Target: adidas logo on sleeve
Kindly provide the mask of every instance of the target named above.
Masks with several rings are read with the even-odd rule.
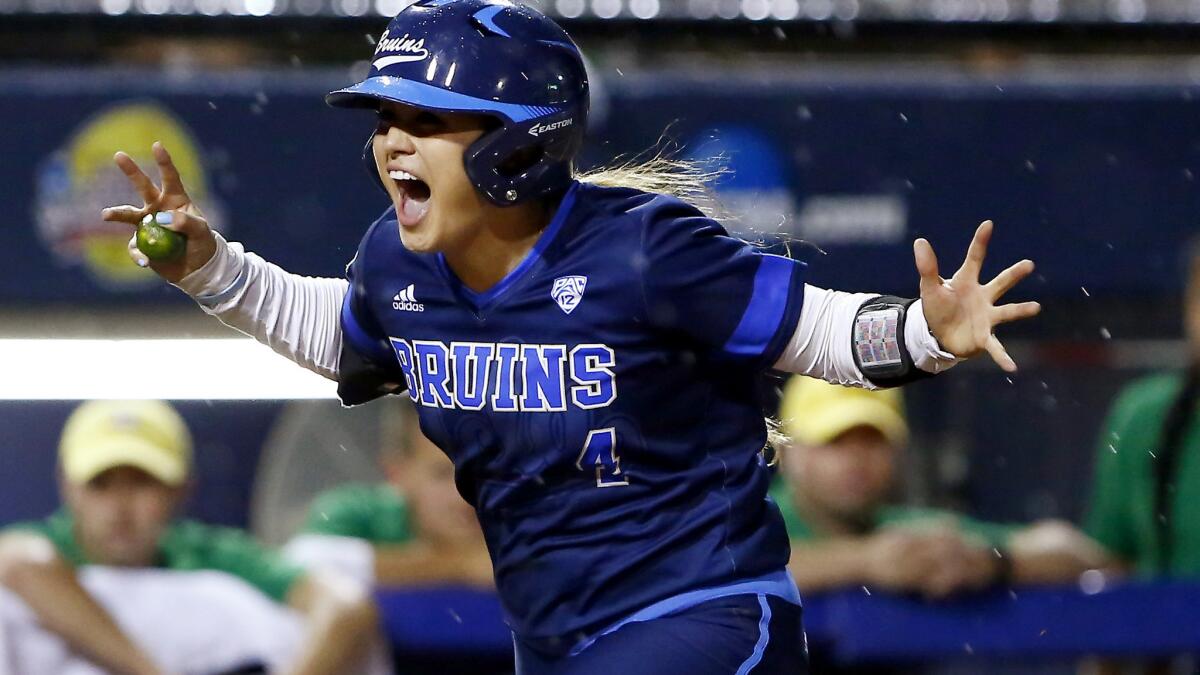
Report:
[[[422,312],[425,310],[424,305],[416,301],[414,288],[415,284],[411,284],[394,295],[392,306],[397,311]]]

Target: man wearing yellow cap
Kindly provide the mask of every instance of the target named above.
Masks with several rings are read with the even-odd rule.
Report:
[[[896,463],[909,435],[899,389],[871,390],[842,387],[810,378],[796,377],[785,386],[780,415],[788,440],[781,453],[781,478],[771,491],[784,516],[794,549],[789,567],[802,591],[815,592],[849,585],[942,597],[999,583],[1037,583],[1073,580],[1084,570],[1107,565],[1107,558],[1096,544],[1064,521],[1047,521],[1026,527],[1006,526],[977,521],[949,511],[890,504],[895,488]]]
[[[362,656],[375,622],[375,610],[369,598],[358,586],[291,567],[237,530],[213,527],[173,518],[187,493],[191,461],[191,439],[183,420],[168,404],[156,401],[95,401],[80,405],[67,421],[60,442],[60,487],[66,507],[45,520],[13,526],[0,535],[0,584],[26,602],[44,628],[60,636],[67,644],[102,667],[118,673],[160,673],[159,669],[80,584],[75,570],[84,565],[177,570],[214,570],[238,577],[276,601],[287,603],[305,616],[307,634],[293,670],[298,673],[345,673]]]

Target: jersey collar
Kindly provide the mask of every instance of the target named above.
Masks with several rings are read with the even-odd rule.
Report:
[[[482,292],[476,292],[465,286],[450,268],[441,252],[436,254],[437,265],[451,287],[457,294],[477,311],[488,308],[525,276],[540,260],[544,252],[553,241],[565,223],[573,207],[580,183],[576,181],[572,181],[549,224],[541,234],[532,249],[518,265],[493,286]]]

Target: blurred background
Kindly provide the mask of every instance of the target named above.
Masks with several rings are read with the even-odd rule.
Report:
[[[666,148],[679,156],[722,163],[732,171],[717,186],[733,231],[809,261],[812,284],[847,290],[916,294],[911,240],[930,238],[947,274],[983,218],[997,222],[986,274],[1027,256],[1039,269],[1012,294],[1044,303],[1043,316],[1000,333],[1022,370],[1010,378],[982,359],[906,392],[914,440],[903,465],[905,498],[1004,523],[1058,517],[1078,524],[1085,513],[1103,417],[1117,392],[1134,377],[1187,363],[1181,332],[1186,244],[1200,229],[1200,0],[547,0],[530,3],[562,21],[588,57],[594,97],[585,167]],[[338,277],[367,226],[387,204],[361,167],[360,149],[374,125],[371,116],[327,108],[322,94],[362,77],[378,34],[406,0],[0,0],[0,252],[0,524],[44,516],[57,506],[55,468],[58,433],[78,400],[99,397],[165,398],[174,401],[196,435],[197,488],[187,512],[210,522],[249,528],[270,545],[292,534],[313,494],[340,481],[376,477],[374,409],[341,411],[332,385],[303,373],[204,315],[184,295],[128,262],[125,229],[101,222],[100,207],[135,200],[110,158],[120,148],[146,164],[153,140],[165,142],[214,227],[291,272]],[[972,660],[966,649],[964,673],[998,667]]]

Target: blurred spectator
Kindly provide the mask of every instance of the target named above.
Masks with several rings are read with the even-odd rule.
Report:
[[[1182,372],[1153,375],[1131,383],[1117,398],[1108,415],[1099,444],[1091,505],[1086,522],[1087,531],[1119,560],[1138,574],[1200,578],[1200,520],[1187,515],[1200,498],[1200,238],[1188,250],[1188,282],[1184,297],[1184,319],[1189,361]]]
[[[42,521],[18,524],[0,533],[0,584],[23,602],[44,629],[58,636],[74,652],[105,668],[120,673],[160,673],[167,668],[147,655],[152,651],[137,643],[89,591],[80,580],[97,565],[134,570],[210,570],[238,577],[278,603],[285,603],[304,616],[305,631],[291,659],[291,673],[346,673],[354,670],[364,656],[375,630],[376,612],[368,594],[358,584],[331,575],[307,573],[270,554],[241,532],[174,518],[187,493],[191,461],[191,440],[184,422],[168,404],[155,401],[95,401],[80,405],[67,421],[59,443],[60,487],[65,507]],[[186,636],[189,623],[203,621],[187,614],[188,602],[175,607],[172,596],[159,592],[154,603],[180,611],[166,613],[179,624],[159,633]],[[127,599],[104,583],[108,606],[138,601],[134,594]],[[176,644],[176,651],[221,651],[220,644]],[[230,621],[229,642],[249,639],[232,632],[238,624]]]
[[[784,515],[793,546],[790,568],[803,593],[859,585],[896,592],[917,592],[934,599],[1004,583],[1039,583],[1075,580],[1080,572],[1107,562],[1100,548],[1068,523],[1051,521],[1020,527],[981,522],[950,511],[894,504],[890,501],[896,490],[896,466],[909,435],[899,390],[872,391],[841,387],[809,378],[796,377],[787,384],[781,406],[784,429],[790,439],[781,456],[782,480],[772,492]]]
[[[1200,238],[1186,250],[1187,285],[1184,294],[1184,326],[1188,362],[1182,371],[1148,376],[1131,383],[1117,397],[1108,414],[1100,439],[1086,530],[1115,557],[1122,571],[1130,571],[1141,577],[1169,577],[1200,578],[1200,521],[1186,516],[1200,497]],[[1179,672],[1196,672],[1196,659],[1184,656],[1174,661],[1138,662],[1099,660],[1086,664],[1081,672],[1109,675],[1124,673],[1164,674]]]
[[[302,533],[287,548],[290,559],[308,563],[325,562],[355,576],[384,586],[461,585],[490,589],[494,587],[492,565],[474,510],[457,492],[453,462],[422,434],[413,405],[407,400],[399,400],[382,417],[380,461],[387,482],[376,484],[350,484],[319,495],[313,503]]]

